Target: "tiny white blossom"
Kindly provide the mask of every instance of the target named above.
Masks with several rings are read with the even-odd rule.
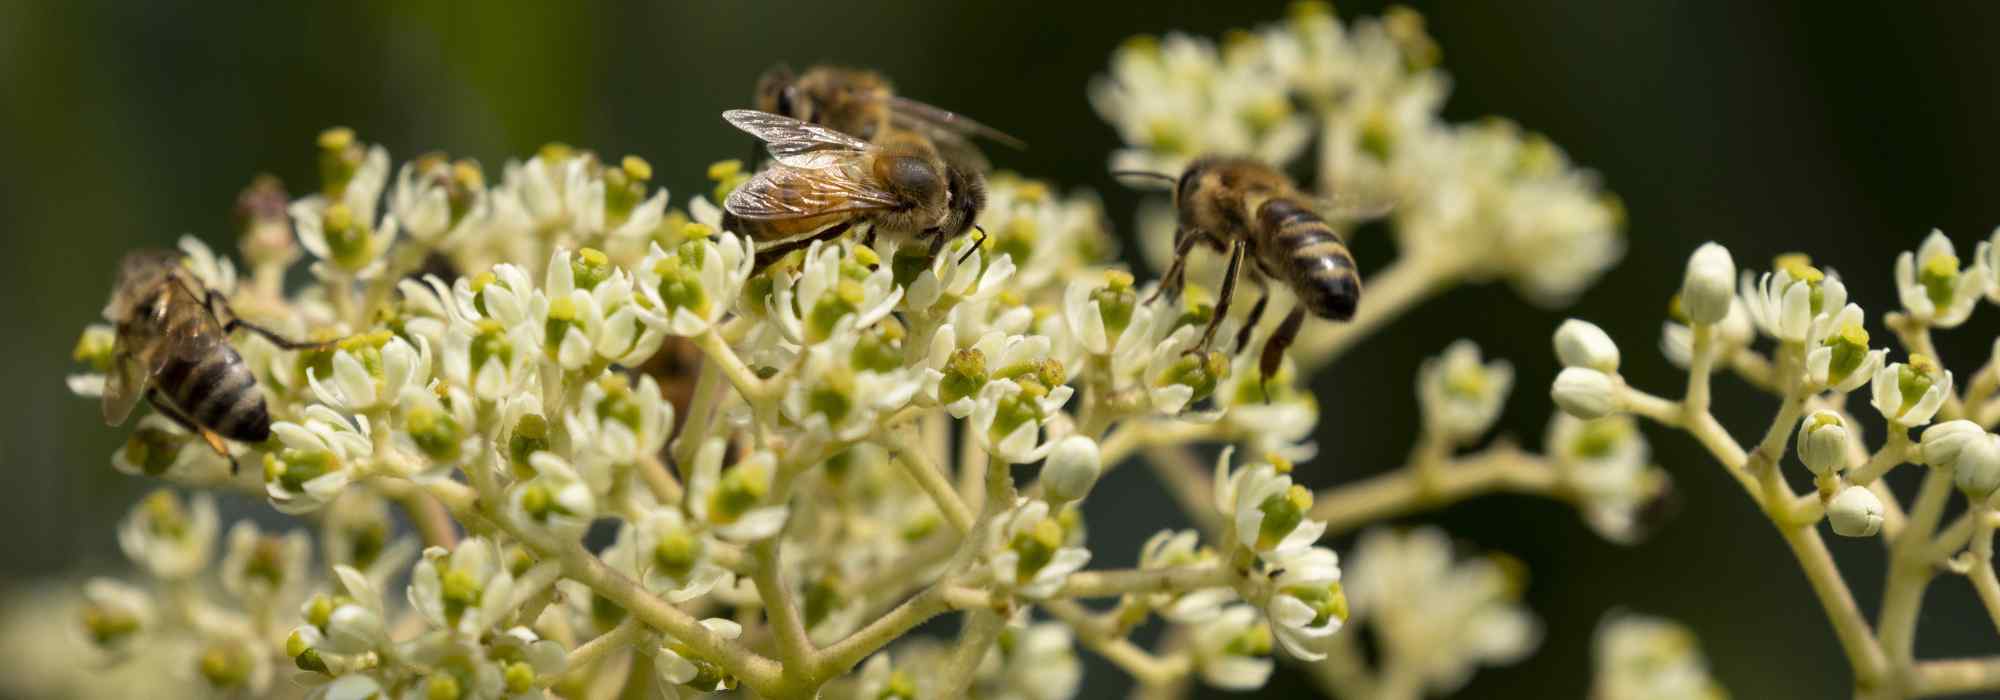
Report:
[[[313,511],[333,502],[356,476],[359,463],[373,454],[370,426],[365,416],[357,417],[358,425],[323,406],[308,406],[304,422],[279,421],[272,424],[271,431],[284,448],[264,455],[264,479],[266,493],[275,508],[292,515]]]
[[[1765,334],[1783,341],[1799,342],[1818,341],[1813,335],[1819,315],[1845,306],[1847,297],[1845,287],[1838,277],[1813,268],[1802,258],[1787,256],[1779,261],[1779,270],[1753,278],[1753,273],[1747,270],[1742,273],[1740,283],[1740,297],[1750,318]]]
[[[1090,552],[1082,547],[1066,545],[1070,533],[1050,514],[1049,504],[1043,501],[1023,498],[1018,500],[1012,510],[1002,516],[1003,526],[997,532],[990,556],[991,575],[997,585],[1027,598],[1042,598],[1053,594],[1067,579],[1069,575],[1081,569],[1090,559]]]
[[[311,540],[305,532],[295,530],[282,535],[265,533],[251,521],[238,521],[228,533],[226,553],[220,565],[220,579],[225,591],[244,600],[287,606],[303,594],[310,564]]]
[[[1010,256],[1003,254],[994,257],[976,248],[973,237],[959,237],[932,258],[929,267],[918,274],[910,283],[904,300],[909,310],[930,313],[941,303],[955,304],[967,301],[980,301],[997,295],[1015,272],[1015,264]]]
[[[1619,349],[1615,343],[1601,328],[1587,321],[1572,318],[1565,321],[1557,329],[1554,336],[1554,345],[1558,360],[1566,367],[1585,367],[1609,374],[1617,374],[1620,358]]]
[[[1913,355],[1908,363],[1893,363],[1882,367],[1872,378],[1872,405],[1893,424],[1915,428],[1927,424],[1942,406],[1952,390],[1952,373],[1937,366],[1928,356]]]
[[[863,268],[858,280],[848,274],[861,263],[854,260],[855,253],[872,258],[874,251],[843,241],[832,245],[816,242],[809,247],[797,278],[779,274],[769,312],[788,340],[796,344],[818,344],[834,336],[839,328],[866,329],[889,315],[904,295],[903,288],[895,284],[892,266],[878,264],[872,272]]]
[[[1101,459],[1097,442],[1086,436],[1074,435],[1060,440],[1045,462],[1041,476],[1048,497],[1055,503],[1078,500],[1088,494],[1101,472]]]
[[[407,591],[410,604],[435,628],[461,636],[474,638],[490,630],[512,612],[514,579],[504,564],[500,548],[485,538],[473,537],[462,541],[452,550],[436,547],[427,548],[415,567]]]
[[[1550,456],[1578,496],[1578,506],[1590,527],[1613,542],[1630,543],[1643,534],[1639,513],[1664,493],[1668,486],[1666,473],[1648,464],[1649,448],[1631,415],[1621,415],[1586,421],[1566,414],[1558,414],[1552,418],[1544,443]]]
[[[1864,314],[1858,305],[1848,304],[1835,316],[1822,315],[1815,336],[1822,339],[1807,352],[1807,377],[1816,385],[1844,393],[1856,390],[1872,378],[1886,358],[1886,349],[1869,350],[1869,336],[1863,327]]]
[[[1426,360],[1419,370],[1417,390],[1426,428],[1447,443],[1462,444],[1474,441],[1494,424],[1511,388],[1513,373],[1511,365],[1502,359],[1482,364],[1478,347],[1470,341],[1461,339],[1448,346],[1442,355]],[[1559,351],[1563,335],[1560,331],[1557,336]],[[1612,365],[1616,363],[1614,345]]]
[[[1232,472],[1229,464],[1235,448],[1227,446],[1217,458],[1213,479],[1216,508],[1232,522],[1237,544],[1262,555],[1280,559],[1310,547],[1325,531],[1327,523],[1304,516],[1311,510],[1312,496],[1310,490],[1296,484],[1275,465],[1266,463],[1247,465]]]
[[[574,254],[558,248],[549,261],[544,288],[533,295],[528,316],[544,329],[544,350],[566,370],[580,370],[590,363],[637,365],[657,351],[665,334],[641,321],[649,312],[641,308],[626,272],[613,266],[603,252],[586,248]]]
[[[1598,626],[1594,646],[1596,672],[1590,696],[1601,700],[1724,700],[1729,695],[1711,676],[1694,635],[1687,627],[1665,619],[1630,613],[1613,612]]]
[[[715,563],[709,555],[709,535],[700,531],[674,506],[648,509],[638,521],[628,523],[621,529],[616,547],[630,559],[628,569],[643,572],[642,582],[648,589],[674,603],[681,603],[703,596],[719,585],[726,585],[733,580],[733,574]]]
[[[217,292],[225,298],[235,295],[238,277],[234,263],[228,257],[216,255],[208,245],[192,235],[183,235],[177,242],[177,247],[185,253],[184,264],[206,290]]]
[[[1151,570],[1190,565],[1213,559],[1213,552],[1200,547],[1199,534],[1192,530],[1175,531],[1162,530],[1151,537],[1142,547],[1139,568]],[[1225,587],[1215,587],[1181,593],[1160,593],[1153,596],[1152,606],[1167,620],[1178,623],[1191,624],[1209,620],[1219,613],[1222,605],[1236,598],[1235,590]]]
[[[670,335],[691,336],[700,334],[721,321],[738,299],[755,263],[754,251],[746,240],[736,234],[724,233],[719,236],[683,242],[670,252],[655,244],[635,270],[635,285],[653,308],[643,316],[649,324]]]
[[[1292,656],[1308,661],[1322,660],[1326,655],[1314,647],[1321,640],[1339,631],[1348,614],[1348,604],[1340,584],[1341,574],[1338,557],[1332,550],[1320,547],[1310,547],[1276,559],[1275,564],[1280,571],[1272,580],[1268,599],[1263,603],[1263,609],[1281,646]]]
[[[1454,562],[1448,537],[1436,528],[1422,528],[1403,534],[1380,529],[1364,532],[1354,549],[1345,579],[1356,619],[1368,619],[1382,643],[1401,652],[1433,694],[1447,695],[1464,686],[1477,666],[1514,663],[1540,643],[1540,625],[1520,603],[1523,585],[1519,563],[1503,556],[1477,557]]]
[[[170,491],[163,489],[153,492],[139,502],[119,525],[118,538],[123,553],[157,579],[168,580],[182,579],[208,566],[219,529],[219,519],[213,498],[206,493],[193,495],[185,505]]]
[[[1826,476],[1839,472],[1847,467],[1849,459],[1850,437],[1844,421],[1836,411],[1820,410],[1808,415],[1801,423],[1798,436],[1798,452],[1801,460],[1815,475]]]
[[[678,697],[678,687],[704,694],[733,689],[737,681],[713,662],[696,656],[691,649],[672,639],[665,639],[654,654],[654,665],[662,680],[671,686],[667,691]],[[729,620],[720,618],[701,619],[701,624],[711,632],[724,639],[735,639],[742,634],[741,625]]]
[[[506,516],[526,531],[559,541],[568,541],[580,538],[597,514],[597,504],[591,488],[564,459],[551,452],[536,452],[529,459],[536,476],[515,484],[509,488]]]
[[[1552,386],[1551,395],[1553,399],[1564,412],[1580,418],[1593,419],[1610,415],[1618,409],[1615,381],[1612,377],[1600,371],[1583,367],[1569,367],[1559,373]]]
[[[725,540],[747,542],[765,539],[777,535],[789,517],[791,508],[785,503],[764,504],[777,468],[776,456],[768,450],[755,451],[729,467],[725,475],[722,464],[727,447],[720,438],[712,438],[702,444],[697,454],[687,493],[690,514],[696,520],[713,527],[716,534]]]
[[[358,414],[384,409],[394,404],[405,389],[423,387],[428,385],[430,369],[433,365],[429,342],[420,336],[415,347],[400,337],[390,336],[385,343],[358,343],[336,350],[331,360],[332,372],[330,377],[322,378],[309,368],[307,373],[309,385],[317,398],[323,403],[345,413]]]
[[[1895,278],[1900,301],[1912,318],[1938,328],[1952,328],[1962,323],[1969,316],[1982,292],[1987,288],[1991,272],[1977,260],[1972,267],[1962,269],[1953,244],[1942,232],[1934,229],[1915,253],[1905,252],[1899,255],[1895,264]]]
[[[83,584],[84,601],[82,627],[92,645],[116,657],[120,657],[140,651],[146,633],[153,630],[157,619],[152,598],[142,590],[112,579],[92,578]]]
[[[1218,688],[1241,691],[1259,689],[1268,681],[1275,665],[1269,657],[1272,647],[1272,631],[1253,608],[1245,605],[1232,605],[1194,628],[1191,646],[1197,670],[1205,682]]]

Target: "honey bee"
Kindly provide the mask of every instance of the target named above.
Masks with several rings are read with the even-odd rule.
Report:
[[[868,223],[870,239],[879,231],[927,240],[933,255],[949,240],[977,227],[975,221],[986,201],[984,177],[977,170],[961,167],[942,157],[929,139],[914,132],[892,128],[876,133],[873,144],[837,130],[772,113],[750,110],[728,110],[722,116],[733,125],[765,142],[775,162],[730,193],[724,203],[724,228],[746,234],[756,241],[776,243],[758,252],[756,265],[760,269],[791,251],[840,236],[856,224]]]
[[[1198,244],[1228,255],[1228,264],[1214,310],[1197,350],[1207,349],[1222,320],[1226,317],[1240,277],[1247,276],[1262,289],[1269,281],[1289,287],[1300,301],[1283,320],[1264,347],[1259,364],[1266,379],[1276,372],[1286,350],[1295,339],[1307,314],[1342,322],[1353,317],[1363,286],[1354,259],[1339,234],[1320,211],[1325,204],[1300,191],[1289,178],[1267,164],[1248,158],[1209,156],[1193,161],[1178,178],[1156,173],[1121,171],[1113,174],[1150,177],[1173,183],[1177,218],[1174,257],[1154,297],[1163,292],[1176,295],[1183,284],[1187,257]],[[1235,340],[1238,349],[1246,345],[1268,302],[1268,290],[1258,298]],[[1387,211],[1378,204],[1341,213],[1341,219],[1373,218]]]
[[[757,110],[823,126],[866,140],[872,140],[890,128],[914,132],[931,140],[949,159],[974,170],[987,171],[986,158],[969,142],[972,137],[985,138],[1017,149],[1025,147],[1021,141],[989,126],[944,109],[896,95],[888,80],[874,71],[830,66],[816,66],[796,75],[786,66],[777,66],[760,77],[753,98]]]
[[[257,388],[255,375],[227,339],[230,333],[242,329],[262,335],[284,349],[318,348],[321,344],[291,341],[274,332],[234,317],[220,294],[203,286],[181,263],[181,256],[174,251],[149,250],[130,253],[122,261],[106,315],[116,323],[113,357],[102,398],[102,414],[109,426],[123,423],[142,395],[154,409],[202,438],[219,455],[230,458],[224,439],[257,444],[271,437],[271,418],[263,395]],[[219,310],[231,317],[226,323],[219,321]]]

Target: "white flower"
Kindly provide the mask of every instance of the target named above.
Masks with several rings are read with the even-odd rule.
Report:
[[[784,526],[790,514],[789,505],[782,503],[764,504],[777,468],[776,456],[768,450],[755,451],[731,466],[725,475],[721,466],[727,447],[721,438],[712,438],[702,444],[696,456],[692,477],[688,485],[687,500],[692,518],[715,528],[715,533],[726,541],[747,542],[765,539],[777,535]]]
[[[1848,304],[1835,316],[1822,315],[1815,326],[1824,327],[1813,335],[1822,339],[1807,352],[1807,371],[1809,379],[1816,385],[1844,393],[1858,389],[1872,378],[1886,357],[1886,350],[1869,350],[1869,334],[1863,328],[1864,314],[1858,305]]]
[[[360,279],[372,278],[386,268],[384,256],[397,237],[399,226],[394,216],[385,216],[378,225],[375,217],[380,196],[389,176],[389,159],[385,149],[374,145],[367,153],[341,190],[337,202],[322,194],[311,195],[295,202],[288,209],[300,242],[319,262],[314,263],[314,272],[323,279],[337,270]]]
[[[750,275],[755,263],[754,251],[746,240],[734,234],[725,233],[718,236],[682,242],[670,253],[655,244],[636,270],[636,285],[652,306],[652,312],[643,317],[653,326],[669,335],[684,336],[698,335],[720,321],[734,305]]]
[[[1912,355],[1908,363],[1893,363],[1883,367],[1874,374],[1872,382],[1872,405],[1886,418],[1894,424],[1909,427],[1926,425],[1942,406],[1952,391],[1952,374],[1942,369],[1928,356]]]
[[[1848,466],[1850,442],[1849,433],[1839,413],[1827,410],[1819,410],[1807,416],[1801,423],[1798,435],[1798,452],[1801,461],[1816,475],[1827,476],[1843,470]]]
[[[302,595],[310,565],[311,539],[304,531],[293,531],[280,535],[263,533],[254,522],[238,521],[228,533],[226,553],[221,563],[220,577],[224,590],[232,595],[246,600],[279,605],[288,605]]]
[[[977,671],[976,694],[981,697],[1014,698],[1021,700],[1068,700],[1075,697],[1082,678],[1082,665],[1076,654],[1073,633],[1068,626],[1053,622],[1022,624],[1017,622],[1000,632],[1006,643],[993,645]]]
[[[796,344],[808,345],[820,343],[835,335],[844,320],[849,320],[849,329],[867,329],[889,315],[904,295],[903,288],[895,284],[892,266],[877,264],[871,273],[857,257],[874,260],[874,252],[847,240],[832,245],[816,242],[809,247],[797,278],[779,274],[769,311],[788,340]]]
[[[1341,572],[1337,555],[1332,550],[1320,547],[1310,547],[1277,559],[1275,565],[1280,572],[1273,578],[1268,598],[1263,604],[1263,609],[1281,646],[1291,655],[1303,660],[1318,661],[1326,655],[1312,646],[1341,629],[1348,615],[1348,604],[1340,584]]]
[[[1071,534],[1051,515],[1049,504],[1043,501],[1023,498],[1017,501],[1012,511],[1002,516],[1004,525],[997,533],[990,559],[991,574],[996,584],[1019,595],[1030,598],[1043,598],[1054,593],[1071,574],[1081,569],[1090,560],[1090,553],[1081,547],[1066,545]]]
[[[702,693],[711,693],[735,688],[736,680],[711,661],[699,657],[689,648],[675,640],[665,639],[654,654],[654,665],[662,680],[669,684]],[[725,639],[735,639],[741,635],[741,626],[730,620],[719,618],[710,618],[700,621],[709,631]]]
[[[1559,326],[1554,335],[1554,345],[1557,357],[1563,366],[1592,368],[1607,374],[1617,374],[1621,355],[1617,345],[1601,328],[1589,322],[1573,318],[1567,320]]]
[[[700,597],[719,585],[729,585],[734,575],[715,563],[709,555],[709,540],[707,535],[695,529],[677,507],[656,507],[647,510],[639,521],[626,523],[620,531],[616,547],[630,558],[629,567],[631,571],[643,572],[642,581],[649,590],[666,598],[669,602],[680,603]]]
[[[1871,537],[1878,532],[1883,520],[1883,507],[1879,498],[1866,487],[1858,486],[1848,486],[1839,492],[1829,504],[1827,514],[1830,525],[1835,533],[1847,537]]]
[[[386,499],[370,490],[353,488],[320,513],[320,555],[327,566],[349,566],[363,572],[378,589],[396,576],[400,576],[421,550],[417,537],[407,534],[392,538],[393,519]]]
[[[492,192],[495,217],[506,230],[547,235],[563,231],[576,239],[587,239],[603,233],[605,225],[605,188],[603,180],[591,172],[591,159],[579,156],[552,153],[534,157],[525,163],[511,162],[506,165],[501,185]]]
[[[1938,328],[1952,328],[1962,323],[1970,314],[1980,295],[1987,287],[1991,272],[1976,260],[1972,267],[1961,269],[1953,244],[1942,232],[1934,229],[1916,253],[1904,252],[1898,256],[1895,266],[1895,278],[1901,303],[1913,319]]]
[[[509,488],[506,515],[518,526],[529,532],[564,541],[579,539],[596,516],[596,502],[591,489],[568,463],[552,452],[535,452],[529,460],[536,476],[516,484]]]
[[[559,248],[550,258],[544,289],[531,297],[529,314],[544,330],[543,349],[565,369],[575,371],[593,363],[635,366],[652,355],[659,347],[664,337],[661,331],[641,321],[649,312],[639,306],[631,282],[624,271],[613,266],[603,252],[586,248],[574,254]]]
[[[1045,462],[1041,475],[1041,479],[1048,497],[1053,503],[1061,503],[1080,499],[1087,495],[1101,473],[1101,461],[1098,443],[1087,436],[1073,435],[1060,440]]]
[[[1470,341],[1462,339],[1453,343],[1438,357],[1427,359],[1418,371],[1417,394],[1423,411],[1426,428],[1448,444],[1462,444],[1472,442],[1489,429],[1497,418],[1511,387],[1513,375],[1511,365],[1503,360],[1482,364],[1478,347]],[[1557,336],[1559,352],[1562,344],[1563,333],[1559,331]],[[1612,346],[1612,364],[1615,368],[1616,349]]]
[[[231,624],[206,635],[198,643],[185,646],[179,651],[187,655],[184,668],[193,669],[212,694],[263,698],[269,689],[273,672],[268,645],[243,624]]]
[[[153,492],[139,502],[120,524],[118,531],[119,544],[125,555],[143,568],[153,577],[164,580],[179,580],[208,567],[219,526],[219,520],[213,498],[205,493],[194,495],[186,506],[170,491],[163,489]]]
[[[111,465],[123,474],[155,476],[190,485],[210,485],[227,480],[230,476],[231,464],[173,420],[156,412],[141,418],[124,444],[112,454]]]
[[[1140,558],[1140,568],[1154,570],[1191,565],[1213,560],[1213,552],[1199,548],[1199,535],[1193,530],[1174,531],[1162,530],[1151,537],[1142,547]],[[1187,624],[1199,623],[1213,618],[1220,610],[1221,605],[1235,599],[1235,590],[1225,587],[1216,587],[1181,593],[1154,593],[1152,606],[1164,618],[1172,622]]]
[[[1729,694],[1712,679],[1693,633],[1684,626],[1666,619],[1614,611],[1598,626],[1594,646],[1596,673],[1590,697],[1602,700],[1724,700]]]
[[[673,431],[675,416],[673,405],[664,398],[656,380],[649,376],[642,376],[635,387],[616,374],[608,374],[597,381],[586,384],[573,408],[564,418],[572,446],[576,468],[597,496],[606,496],[614,489],[614,469],[627,467],[651,455],[658,455]]]
[[[936,256],[930,257],[930,264],[909,283],[905,301],[910,312],[935,313],[943,309],[934,309],[941,303],[948,305],[970,301],[980,301],[997,295],[1015,272],[1015,262],[1005,253],[992,258],[975,247],[974,237],[961,236],[945,246]],[[905,247],[912,252],[920,250],[921,246],[907,244],[897,249],[895,257],[900,260],[906,254]]]
[[[84,597],[82,626],[92,645],[115,656],[122,656],[139,650],[142,636],[153,628],[156,618],[152,599],[142,590],[112,579],[92,578],[84,583],[83,590]]]
[[[466,161],[447,163],[440,159],[432,161],[420,160],[405,163],[398,173],[389,200],[390,210],[414,240],[435,246],[458,242],[485,222],[492,205],[476,164]],[[462,198],[461,211],[453,214],[453,196]]]
[[[1139,303],[1130,274],[1114,270],[1105,273],[1105,284],[1094,284],[1086,278],[1072,280],[1064,295],[1064,317],[1069,335],[1087,352],[1100,355],[1113,355],[1150,349],[1155,340],[1153,335],[1156,316],[1162,313],[1155,305]]]
[[[852,317],[836,322],[830,336],[807,348],[801,373],[789,385],[780,405],[786,418],[805,427],[809,433],[843,441],[856,441],[876,429],[877,416],[903,407],[924,387],[922,370],[903,366],[900,329],[892,324],[859,330],[851,328]]]
[[[532,300],[537,290],[525,270],[511,263],[502,263],[493,267],[489,273],[459,278],[452,283],[448,295],[441,289],[434,290],[442,297],[456,302],[450,309],[454,320],[474,324],[483,319],[492,319],[508,327],[532,324],[535,320],[531,313]],[[443,283],[434,277],[427,277],[425,282],[440,288]]]
[[[1544,444],[1562,477],[1576,493],[1579,508],[1593,529],[1613,542],[1630,543],[1643,534],[1639,513],[1668,489],[1668,479],[1665,472],[1648,464],[1649,448],[1631,415],[1622,415],[1587,421],[1559,413],[1552,418]]]
[[[1432,694],[1447,695],[1462,687],[1477,666],[1513,663],[1533,650],[1540,638],[1539,624],[1520,603],[1523,585],[1519,563],[1502,555],[1453,561],[1450,539],[1436,528],[1423,528],[1404,534],[1379,529],[1365,532],[1358,541],[1346,571],[1346,589],[1357,619],[1369,619],[1381,643],[1417,671]]]
[[[202,241],[190,235],[183,235],[176,244],[185,253],[184,264],[206,290],[220,293],[225,299],[235,295],[238,278],[234,264],[229,258],[217,255]]]
[[[1227,690],[1245,691],[1260,688],[1267,682],[1274,666],[1269,656],[1273,643],[1271,630],[1254,609],[1244,605],[1231,605],[1195,628],[1191,646],[1197,669],[1204,681],[1213,686]]]
[[[349,414],[361,414],[384,409],[394,404],[405,389],[425,387],[428,383],[433,359],[428,341],[418,336],[416,348],[400,337],[390,336],[385,342],[377,343],[364,338],[362,342],[346,343],[331,357],[332,375],[323,382],[311,368],[307,369],[308,381],[315,396],[324,404]]]
[[[1680,294],[1681,308],[1693,323],[1712,324],[1720,322],[1729,314],[1734,300],[1731,285],[1737,274],[1734,262],[1727,248],[1710,241],[1697,248],[1688,261]]]
[[[457,463],[477,454],[479,442],[485,437],[477,433],[477,403],[462,386],[440,384],[446,395],[444,399],[430,389],[411,387],[405,389],[398,398],[403,420],[396,423],[398,430],[393,437],[400,449],[429,458],[428,468],[417,474],[403,475],[420,478],[447,478]]]
[[[1755,339],[1757,331],[1749,317],[1741,300],[1737,299],[1731,303],[1728,313],[1720,323],[1715,326],[1715,342],[1712,352],[1719,357],[1726,357],[1736,350],[1746,347]],[[1660,346],[1664,356],[1677,366],[1685,369],[1691,365],[1693,351],[1692,344],[1693,336],[1691,327],[1677,322],[1669,321],[1664,323]]]
[[[1813,267],[1801,256],[1786,256],[1778,260],[1777,272],[1765,273],[1753,282],[1753,273],[1744,270],[1740,282],[1740,297],[1749,316],[1764,333],[1782,341],[1803,342],[1819,340],[1813,334],[1819,314],[1845,306],[1847,297],[1844,285],[1836,276],[1826,274]]]
[[[494,401],[518,394],[534,377],[532,361],[540,351],[540,345],[527,324],[509,326],[492,319],[483,319],[476,322],[454,322],[448,330],[443,361],[447,382],[468,388],[479,399]]]
[[[1031,463],[1043,459],[1054,447],[1054,443],[1041,440],[1041,426],[1059,413],[1060,402],[1068,398],[1067,386],[1048,391],[1037,382],[1019,383],[1010,379],[988,382],[981,391],[971,415],[970,426],[975,444],[1006,463]]]
[[[499,547],[485,538],[473,537],[461,541],[455,549],[448,551],[441,547],[428,547],[414,569],[407,593],[411,605],[435,628],[472,639],[490,630],[513,611],[513,576],[504,565]]]
[[[311,406],[306,409],[304,422],[277,421],[271,425],[272,434],[284,445],[282,450],[265,454],[264,467],[265,490],[274,507],[289,514],[306,513],[323,507],[334,500],[356,476],[357,462],[370,456],[373,450],[369,425],[365,416],[357,417],[359,428],[325,406]]]
[[[1250,550],[1275,559],[1281,559],[1312,546],[1325,531],[1326,523],[1305,517],[1312,507],[1312,491],[1295,484],[1273,464],[1252,464],[1231,472],[1229,463],[1235,448],[1227,446],[1218,457],[1214,471],[1216,508],[1232,523],[1237,543]]]
[[[391,642],[385,623],[383,602],[379,590],[369,578],[354,568],[342,565],[333,569],[345,594],[343,598],[333,599],[317,595],[302,606],[302,612],[309,623],[319,628],[324,633],[323,648],[335,654],[354,655],[387,648]]]
[[[1564,412],[1580,418],[1593,419],[1610,415],[1618,409],[1615,383],[1612,377],[1600,371],[1583,367],[1568,367],[1558,374],[1551,391],[1552,398]]]

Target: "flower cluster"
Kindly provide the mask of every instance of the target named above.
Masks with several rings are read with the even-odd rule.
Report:
[[[186,270],[242,317],[290,338],[232,337],[271,419],[271,439],[214,449],[201,429],[146,415],[110,460],[117,469],[190,487],[239,491],[317,523],[317,537],[222,522],[208,496],[149,495],[118,531],[142,583],[89,583],[83,635],[108,658],[164,658],[220,694],[454,698],[607,697],[651,688],[674,698],[743,690],[765,697],[1075,697],[1088,649],[1155,690],[1197,681],[1236,691],[1263,687],[1280,662],[1314,666],[1325,684],[1452,692],[1479,667],[1516,661],[1538,643],[1538,623],[1520,606],[1525,573],[1503,555],[1456,560],[1443,533],[1370,531],[1348,563],[1326,542],[1378,518],[1505,488],[1567,500],[1611,540],[1638,541],[1666,484],[1631,416],[1656,408],[1623,382],[1618,346],[1597,327],[1575,321],[1557,333],[1559,415],[1535,453],[1493,433],[1514,384],[1514,367],[1462,339],[1422,366],[1414,382],[1422,416],[1411,464],[1374,483],[1312,490],[1322,397],[1308,390],[1313,371],[1415,299],[1390,300],[1346,328],[1314,320],[1270,377],[1261,364],[1273,324],[1254,324],[1247,300],[1220,314],[1212,283],[1165,295],[1118,258],[1098,200],[1008,173],[991,175],[977,233],[932,246],[873,226],[783,254],[727,224],[717,205],[749,175],[730,160],[709,167],[714,190],[678,200],[652,185],[653,165],[553,143],[489,176],[479,162],[431,154],[403,164],[344,128],[318,141],[319,183],[294,199],[268,178],[243,193],[240,258],[183,240]],[[1385,294],[1504,278],[1536,304],[1568,300],[1619,256],[1617,206],[1551,144],[1500,122],[1454,127],[1438,117],[1446,82],[1419,17],[1406,9],[1349,25],[1306,3],[1286,22],[1215,43],[1183,36],[1129,42],[1090,97],[1130,144],[1113,164],[1171,173],[1202,153],[1251,154],[1282,167],[1320,143],[1316,192],[1368,192],[1397,203],[1389,225],[1401,250]],[[1719,347],[1747,353],[1756,327],[1798,352],[1766,381],[1846,393],[1871,380],[1882,412],[1910,429],[1947,415],[1907,451],[1955,469],[1965,489],[2000,486],[2000,441],[1963,417],[1948,374],[1923,358],[1887,364],[1836,279],[1796,260],[1734,293],[1734,265],[1718,247],[1692,268],[1667,345],[1686,365],[1713,367]],[[1088,520],[1099,478],[1128,461],[1151,466],[1195,524],[1155,534],[1130,568],[1103,568]],[[1888,520],[1854,471],[1851,418],[1831,405],[1796,427],[1830,488],[1853,482],[1822,510],[1837,524]],[[1991,284],[1986,262],[1963,267],[1930,244],[1911,263],[1910,323],[1944,326]],[[93,324],[76,346],[75,393],[100,397],[131,339]],[[956,641],[910,634],[931,617],[961,615]],[[1350,620],[1377,635],[1379,672],[1360,654]],[[1155,616],[1168,624],[1158,648],[1143,648],[1131,635]],[[1211,471],[1194,455],[1197,442],[1221,448]],[[312,279],[287,285],[299,260]],[[1275,310],[1295,303],[1273,284]]]

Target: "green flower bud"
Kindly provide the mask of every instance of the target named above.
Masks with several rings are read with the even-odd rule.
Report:
[[[1159,387],[1180,384],[1188,386],[1194,390],[1189,401],[1200,401],[1212,395],[1217,387],[1219,380],[1228,375],[1229,365],[1227,357],[1220,352],[1212,351],[1205,355],[1197,354],[1185,354],[1180,357],[1161,374],[1157,381]]]
[[[940,401],[947,404],[969,397],[977,395],[989,380],[982,351],[968,348],[955,351],[951,356],[944,370],[944,376],[939,385]]]
[[[127,611],[93,603],[85,606],[82,611],[82,623],[91,641],[101,647],[109,647],[137,633],[141,627],[141,620]]]
[[[710,498],[710,519],[722,524],[732,523],[764,500],[769,491],[771,476],[769,469],[760,462],[752,461],[737,465],[722,477]]]
[[[1129,324],[1137,304],[1137,296],[1132,287],[1134,279],[1131,274],[1118,270],[1110,270],[1105,273],[1107,285],[1092,293],[1091,298],[1099,303],[1100,314],[1108,338],[1117,338]]]
[[[1030,582],[1038,572],[1052,560],[1054,555],[1064,542],[1064,533],[1061,525],[1052,519],[1044,519],[1027,529],[1015,535],[1009,545],[1019,556],[1016,572],[1017,580],[1022,583]]]
[[[318,162],[323,194],[330,199],[339,199],[365,159],[365,152],[352,129],[345,127],[334,127],[321,132],[318,138],[319,153]]]
[[[476,373],[490,361],[496,360],[504,366],[511,365],[514,359],[514,349],[503,324],[493,319],[482,319],[476,325],[476,333],[470,344],[469,356],[471,370]]]
[[[190,439],[187,435],[173,433],[166,430],[143,425],[132,433],[123,449],[123,456],[127,462],[137,466],[148,476],[159,476],[173,465],[180,450]]]
[[[1267,622],[1259,621],[1228,641],[1222,649],[1230,655],[1244,657],[1258,657],[1271,655],[1274,640]]]
[[[1918,282],[1924,287],[1927,297],[1939,308],[1950,306],[1953,300],[1959,275],[1959,259],[1954,255],[1936,255],[1925,261],[1918,273]]]
[[[705,556],[706,542],[685,528],[676,528],[675,530],[662,534],[653,549],[652,556],[654,565],[664,573],[676,579],[684,580],[691,572],[693,567]]]
[[[1282,591],[1305,603],[1317,613],[1310,626],[1321,626],[1332,620],[1347,621],[1349,614],[1348,604],[1341,584],[1336,581],[1325,587],[1290,587]]]
[[[206,648],[199,657],[197,662],[199,674],[213,687],[220,689],[229,689],[243,686],[249,679],[251,663],[242,649],[226,643],[215,643]]]
[[[507,690],[511,693],[525,693],[532,689],[536,680],[536,673],[531,665],[522,661],[515,661],[506,665],[503,677]]]
[[[573,280],[577,289],[592,290],[599,284],[611,278],[616,268],[612,264],[605,253],[599,250],[585,247],[569,258]]]
[[[439,672],[430,675],[426,681],[426,700],[459,700],[462,696],[461,686],[457,678],[449,673]]]
[[[515,467],[520,478],[528,478],[533,476],[532,470],[528,465],[533,453],[550,450],[550,443],[548,438],[549,428],[546,418],[538,414],[525,414],[518,419],[513,427],[508,442],[508,453],[511,465]]]
[[[433,406],[420,404],[405,413],[405,425],[419,451],[436,462],[447,463],[456,461],[460,455],[463,436],[462,428],[450,413]]]

